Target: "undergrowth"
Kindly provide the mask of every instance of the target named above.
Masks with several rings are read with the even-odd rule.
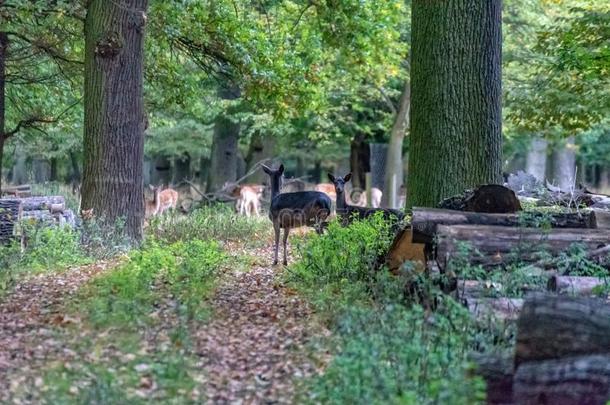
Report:
[[[390,275],[385,267],[378,270],[380,263],[380,254],[387,250],[393,236],[381,217],[375,217],[369,220],[354,222],[350,227],[344,228],[332,222],[323,236],[312,235],[304,240],[299,249],[302,259],[287,270],[286,282],[307,296],[326,321],[333,334],[329,344],[334,356],[322,375],[308,380],[302,388],[300,401],[304,402],[323,403],[423,404],[440,403],[470,404],[484,401],[484,384],[480,378],[473,376],[472,366],[467,357],[471,350],[484,350],[493,344],[494,337],[483,333],[472,321],[466,309],[431,285],[426,286],[432,293],[436,303],[434,312],[413,301],[406,301],[404,294],[407,274],[396,276]]]

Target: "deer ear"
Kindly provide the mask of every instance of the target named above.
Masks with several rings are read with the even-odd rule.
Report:
[[[269,175],[273,174],[271,173],[271,169],[265,165],[263,164],[261,164],[262,167],[264,172],[268,174]]]
[[[284,172],[284,166],[282,163],[278,169],[278,172],[281,176]]]
[[[352,173],[351,172],[347,174],[344,178],[344,180],[345,182],[349,182],[350,181],[352,177]]]
[[[326,173],[328,174],[328,178],[333,184],[335,181],[335,176],[330,173]]]

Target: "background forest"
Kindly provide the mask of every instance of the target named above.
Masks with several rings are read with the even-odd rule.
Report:
[[[144,89],[146,118],[144,183],[184,186],[187,179],[211,192],[240,177],[261,159],[279,157],[287,165],[287,174],[314,182],[322,181],[326,171],[354,172],[354,187],[363,187],[364,172],[369,171],[368,144],[390,144],[385,166],[401,180],[409,153],[408,120],[410,98],[409,81],[410,3],[401,1],[335,1],[317,2],[283,1],[191,1],[169,2],[152,0],[146,18]],[[609,7],[604,2],[575,0],[506,0],[503,12],[503,101],[504,169],[511,172],[523,169],[567,187],[574,175],[590,188],[609,188],[610,134],[608,130],[610,36]],[[85,8],[81,2],[60,1],[5,1],[1,7],[0,58],[0,146],[4,182],[17,183],[54,181],[78,184],[82,171]],[[263,182],[262,174],[257,173],[248,181]]]

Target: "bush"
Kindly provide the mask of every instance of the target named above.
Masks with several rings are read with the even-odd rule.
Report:
[[[470,322],[466,311],[451,299],[446,297],[444,311],[429,315],[419,306],[406,307],[400,304],[387,305],[377,309],[357,307],[346,310],[337,322],[336,331],[339,336],[337,343],[338,352],[322,375],[314,378],[304,387],[307,391],[305,401],[325,403],[409,404],[432,403],[470,404],[484,401],[484,384],[480,378],[473,377],[471,366],[467,359],[471,344]]]
[[[316,292],[320,290],[326,291],[330,295],[328,300],[332,301],[340,290],[342,298],[373,295],[380,272],[378,270],[380,259],[387,251],[393,237],[390,226],[379,214],[366,220],[355,221],[348,227],[342,227],[337,220],[330,223],[324,235],[313,234],[302,241],[298,249],[301,256],[301,260],[289,268],[287,275],[289,282],[298,284],[300,289]],[[320,295],[314,294],[313,299]]]
[[[147,236],[166,243],[171,243],[181,240],[190,240],[195,239],[204,240],[241,241],[256,246],[263,240],[267,239],[271,230],[271,224],[267,218],[259,217],[250,218],[237,214],[227,206],[216,205],[201,208],[194,211],[185,216],[175,213],[170,213],[152,219],[147,230]]]

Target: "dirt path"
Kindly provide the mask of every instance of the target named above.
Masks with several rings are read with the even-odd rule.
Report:
[[[71,319],[60,312],[61,304],[72,297],[85,282],[95,275],[107,270],[115,264],[109,263],[97,263],[97,264],[70,269],[60,273],[35,275],[19,282],[11,292],[0,301],[0,403],[10,403],[16,391],[24,391],[23,385],[36,383],[35,370],[39,368],[49,359],[58,359],[65,358],[74,354],[67,351],[63,343],[54,339],[54,327],[71,323]]]
[[[204,329],[197,332],[197,353],[205,357],[208,373],[207,396],[210,401],[216,403],[290,403],[294,393],[295,383],[319,371],[325,361],[325,353],[313,353],[304,347],[311,338],[325,333],[324,329],[314,323],[309,306],[298,296],[280,285],[274,268],[270,268],[271,249],[258,249],[251,254],[256,260],[248,272],[237,272],[226,279],[219,289],[214,301],[215,319]]]
[[[279,268],[270,268],[271,249],[251,249],[247,252],[252,261],[247,271],[233,269],[224,276],[212,301],[213,314],[209,323],[194,325],[191,331],[191,343],[190,354],[199,359],[196,366],[201,368],[203,378],[199,390],[210,403],[291,403],[297,386],[302,379],[320,371],[326,360],[325,352],[314,352],[311,348],[312,337],[325,335],[325,329],[316,324],[307,303],[279,282]],[[41,385],[43,372],[50,364],[85,361],[84,356],[72,350],[70,342],[78,341],[77,328],[61,328],[73,320],[59,312],[63,304],[90,278],[108,269],[109,265],[99,264],[55,274],[40,275],[20,282],[13,292],[0,301],[0,403],[36,403],[44,393],[28,394]],[[148,346],[153,350],[156,345],[152,342]],[[173,327],[168,322],[167,329]]]

